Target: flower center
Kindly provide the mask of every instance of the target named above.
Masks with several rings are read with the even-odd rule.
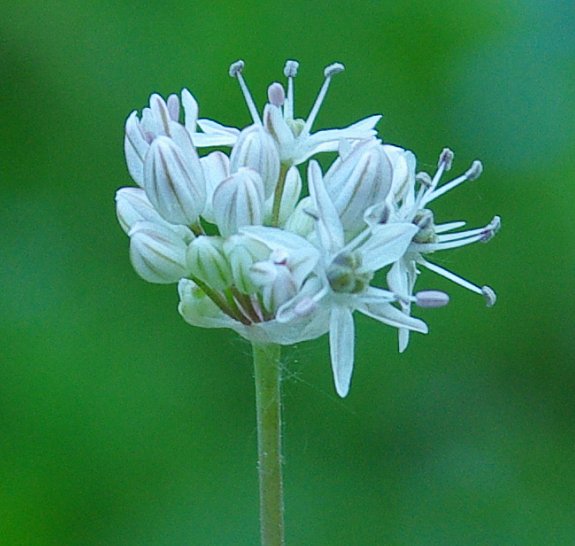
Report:
[[[341,293],[355,294],[363,292],[368,286],[374,274],[361,269],[361,256],[356,252],[340,254],[334,258],[327,270],[327,276],[330,286],[334,292]]]

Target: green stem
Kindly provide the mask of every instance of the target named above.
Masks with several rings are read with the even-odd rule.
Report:
[[[281,400],[280,387],[281,377],[280,358],[281,346],[272,344],[260,344],[252,343],[255,378],[256,404],[257,414],[259,491],[260,495],[260,520],[261,542],[262,546],[284,546],[284,541],[282,460],[281,453]]]

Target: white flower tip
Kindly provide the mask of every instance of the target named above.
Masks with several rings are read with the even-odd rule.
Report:
[[[232,77],[236,77],[240,74],[241,74],[244,68],[245,64],[243,60],[238,60],[230,65],[229,71],[229,75]]]
[[[296,77],[299,66],[299,65],[298,61],[292,60],[287,60],[285,65],[284,68],[284,73],[285,77],[290,78]]]
[[[344,71],[345,69],[344,65],[336,62],[328,66],[324,69],[324,77],[328,78],[333,76],[334,75]]]
[[[485,243],[488,242],[497,234],[501,227],[501,219],[499,216],[495,216],[491,221],[485,228],[481,242]]]
[[[449,171],[451,168],[454,156],[454,154],[452,150],[448,148],[444,148],[441,153],[439,158],[438,167],[444,166],[445,171]]]
[[[478,160],[474,160],[471,166],[465,174],[466,179],[470,181],[476,180],[482,174],[483,168],[482,162]]]
[[[285,101],[285,93],[284,89],[282,85],[274,81],[268,88],[268,97],[269,103],[277,107],[281,107]]]
[[[415,294],[415,302],[417,306],[424,308],[436,308],[446,306],[449,302],[449,296],[444,292],[433,290],[428,290],[424,291],[421,291]]]
[[[488,286],[484,286],[481,288],[481,292],[485,298],[487,307],[493,307],[496,302],[496,298],[497,300],[496,294],[493,289]]]

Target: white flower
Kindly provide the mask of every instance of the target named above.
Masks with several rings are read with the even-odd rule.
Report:
[[[336,151],[342,139],[361,140],[375,136],[374,126],[382,116],[371,116],[342,129],[326,130],[311,134],[312,127],[326,94],[333,76],[344,70],[344,66],[338,62],[327,67],[324,71],[325,80],[306,120],[294,118],[294,92],[293,79],[296,75],[299,65],[296,61],[287,61],[283,73],[288,79],[287,95],[279,83],[272,84],[268,90],[269,103],[265,107],[262,121],[242,75],[244,63],[241,59],[230,66],[230,75],[238,79],[254,124],[258,126],[264,126],[277,143],[281,162],[289,166],[301,164],[317,152]]]
[[[406,157],[411,167],[405,171],[407,180],[399,180],[392,190],[395,201],[390,204],[395,210],[395,220],[412,222],[418,229],[405,254],[393,265],[388,274],[387,279],[390,289],[403,297],[401,303],[404,313],[410,314],[411,298],[418,273],[418,266],[422,266],[440,275],[473,292],[484,296],[488,306],[492,306],[496,299],[494,291],[488,286],[480,287],[436,264],[429,261],[425,256],[431,253],[467,245],[476,242],[487,242],[497,233],[501,224],[500,218],[496,215],[489,224],[481,228],[457,232],[453,231],[464,226],[466,222],[453,222],[439,225],[435,225],[433,213],[426,207],[435,199],[466,181],[474,180],[480,176],[482,169],[480,161],[475,161],[469,170],[460,176],[442,186],[438,186],[443,173],[451,168],[453,153],[448,149],[444,149],[440,157],[437,171],[433,178],[424,173],[415,176],[415,163],[411,159],[413,154],[397,148],[398,162],[401,156]],[[409,332],[403,328],[399,334],[399,348],[401,353],[406,349],[409,339]],[[376,211],[371,209],[365,217],[373,225],[378,225],[382,218],[378,220]],[[420,183],[416,192],[416,182]]]
[[[301,294],[278,310],[278,321],[288,323],[298,317],[322,308],[329,313],[329,330],[331,359],[336,389],[339,395],[343,397],[348,393],[354,361],[354,331],[353,312],[357,310],[383,323],[397,327],[407,328],[426,333],[428,328],[422,321],[409,317],[391,304],[398,300],[394,293],[368,285],[375,272],[399,259],[405,251],[417,229],[412,223],[399,223],[375,226],[366,230],[346,245],[343,226],[335,207],[326,190],[318,163],[312,161],[309,166],[308,181],[316,215],[317,243],[321,252],[321,259],[316,270],[321,282],[313,295]],[[262,240],[266,235],[260,231]]]

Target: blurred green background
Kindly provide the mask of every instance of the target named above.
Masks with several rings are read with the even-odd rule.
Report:
[[[457,152],[453,173],[463,172],[474,158],[482,158],[486,170],[480,180],[441,198],[436,210],[439,221],[466,219],[473,227],[501,214],[504,228],[496,240],[443,255],[437,261],[478,283],[494,286],[500,298],[494,309],[485,309],[482,299],[424,272],[419,286],[448,290],[453,298],[448,308],[418,313],[431,325],[429,336],[414,336],[408,352],[398,356],[395,331],[359,317],[355,374],[350,396],[341,402],[334,393],[325,338],[286,351],[285,412],[285,466],[288,544],[310,546],[575,545],[575,330],[573,326],[575,137],[575,7],[572,1],[362,1],[178,2],[3,1],[0,23],[0,257],[0,544],[10,546],[120,546],[255,545],[258,541],[255,415],[249,345],[232,333],[189,328],[177,315],[175,286],[153,286],[139,279],[128,264],[127,239],[116,223],[113,198],[116,188],[131,184],[123,159],[123,124],[129,113],[146,105],[150,92],[170,93],[189,87],[199,101],[202,116],[241,126],[250,120],[236,84],[227,74],[229,63],[243,57],[249,86],[261,106],[268,83],[281,79],[284,60],[299,59],[296,113],[306,115],[320,85],[324,65],[341,60],[348,69],[335,79],[316,127],[342,126],[375,112],[385,114],[379,126],[383,139],[414,150],[422,167],[431,169],[443,145]]]

